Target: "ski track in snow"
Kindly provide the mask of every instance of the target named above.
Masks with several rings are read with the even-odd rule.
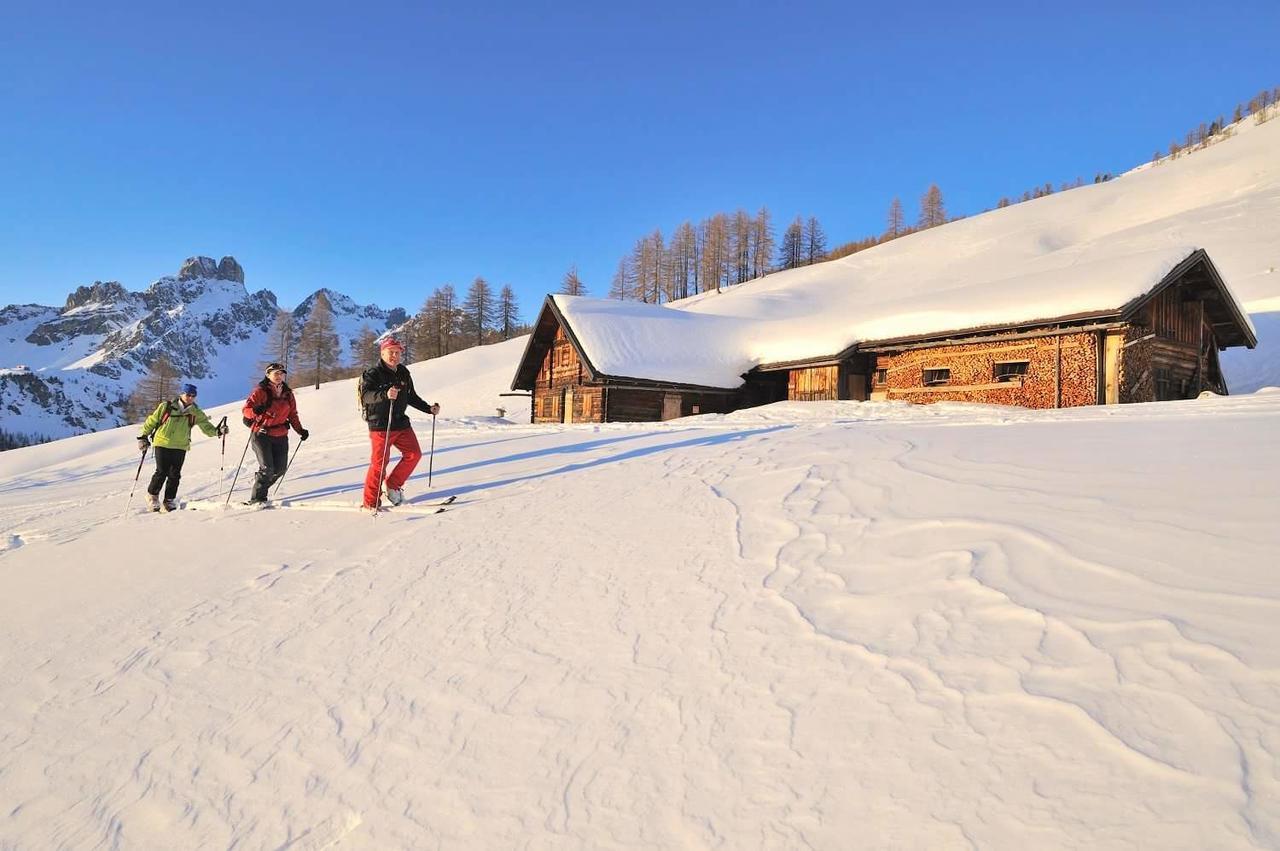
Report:
[[[1280,418],[1280,397],[1263,395],[1203,404],[1039,413],[956,405],[949,411],[886,406],[783,406],[665,424],[441,431],[431,494],[423,462],[408,491],[419,502],[459,495],[459,510],[440,515],[204,511],[120,517],[137,462],[30,472],[42,498],[1,492],[0,609],[0,848],[53,847],[787,847],[1273,847],[1280,843],[1280,665],[1275,632],[1280,596],[1257,567],[1274,561],[1275,448],[1233,452],[1230,437]],[[359,433],[336,428],[329,443],[312,440],[283,488],[289,498],[323,500],[358,489],[363,471]],[[208,449],[188,460],[183,496],[217,498]],[[1211,491],[1235,483],[1229,510],[1197,510],[1177,495],[1189,480]],[[1135,446],[1174,446],[1196,434],[1199,458],[1134,459]]]

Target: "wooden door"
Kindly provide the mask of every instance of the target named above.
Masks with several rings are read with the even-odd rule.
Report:
[[[1119,333],[1108,333],[1105,338],[1104,361],[1105,387],[1105,404],[1119,404],[1119,366],[1122,349],[1123,336]]]
[[[573,387],[566,387],[563,394],[562,411],[562,416],[561,421],[565,423],[573,423],[573,415],[574,393]]]
[[[663,401],[662,421],[680,418],[682,413],[681,406],[682,399],[679,393],[665,393]]]

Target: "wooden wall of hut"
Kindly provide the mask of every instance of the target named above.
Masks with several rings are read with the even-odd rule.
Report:
[[[603,422],[605,415],[601,386],[584,383],[584,369],[575,349],[564,333],[563,328],[558,328],[554,342],[545,353],[538,372],[532,400],[532,422]]]
[[[876,356],[872,384],[873,397],[924,403],[940,401],[960,401],[1016,405],[1033,408],[1068,407],[1097,404],[1099,392],[1099,340],[1093,332],[1080,332],[1028,339],[1011,339],[1008,343],[994,342],[945,345]],[[948,371],[945,383],[926,384],[926,374],[935,379],[941,370]]]
[[[837,365],[793,369],[788,372],[787,399],[799,401],[815,401],[836,400],[841,398],[840,369]]]

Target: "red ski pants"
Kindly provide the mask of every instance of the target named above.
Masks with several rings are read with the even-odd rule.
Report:
[[[380,479],[384,478],[389,488],[400,489],[411,475],[422,455],[415,432],[411,429],[390,430],[389,448],[387,438],[388,432],[378,430],[369,432],[371,440],[371,460],[365,481],[363,500],[365,506],[378,505],[381,486]],[[389,462],[390,446],[401,452],[398,463],[388,474],[384,474]]]

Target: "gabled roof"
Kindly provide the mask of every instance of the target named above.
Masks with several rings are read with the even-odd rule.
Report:
[[[750,331],[747,323],[715,317],[704,317],[667,307],[631,301],[600,300],[559,294],[546,297],[513,380],[512,389],[532,390],[544,355],[554,342],[557,328],[561,326],[583,365],[589,381],[686,390],[719,391],[737,389],[743,382],[742,374],[750,365],[743,366],[739,355],[742,337]]]
[[[859,298],[855,281],[846,286],[856,297],[830,297],[831,281],[814,281],[810,287],[790,287],[789,300],[779,305],[768,290],[756,305],[756,315],[723,315],[689,309],[687,304],[660,305],[548,295],[514,380],[513,389],[532,389],[543,354],[555,338],[556,327],[563,327],[593,380],[705,389],[739,388],[748,372],[836,362],[858,351],[1037,327],[1130,321],[1146,303],[1172,285],[1183,284],[1204,300],[1222,346],[1257,345],[1253,326],[1203,249],[1175,248],[1121,255],[1105,251],[1095,258],[1077,256],[1072,263],[1035,264],[995,279],[943,281],[877,300]],[[709,297],[715,306],[732,306],[729,300]],[[771,358],[777,352],[790,357]]]

